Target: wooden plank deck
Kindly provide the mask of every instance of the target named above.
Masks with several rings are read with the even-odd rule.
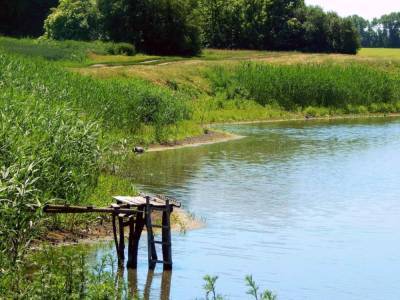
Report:
[[[141,196],[115,196],[112,198],[118,202],[116,203],[120,203],[135,207],[144,206],[147,204],[147,198],[149,198],[149,203],[151,206],[158,207],[164,207],[167,205],[167,201],[169,201],[169,205],[171,205],[175,207],[181,207],[181,205],[179,202],[169,199],[162,199],[161,197]]]

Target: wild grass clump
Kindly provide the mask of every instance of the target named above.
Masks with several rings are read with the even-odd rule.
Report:
[[[127,43],[119,43],[96,41],[92,42],[76,41],[71,40],[59,41],[44,38],[34,39],[17,39],[4,37],[0,37],[0,49],[12,54],[20,54],[32,58],[39,57],[51,61],[58,61],[84,63],[88,60],[88,54],[91,53],[102,55],[110,54],[115,55],[135,55],[136,51],[134,45]]]
[[[41,210],[45,203],[57,201],[73,204],[79,203],[85,197],[89,195],[96,185],[99,174],[99,168],[98,129],[95,123],[81,121],[77,115],[66,108],[58,108],[50,107],[47,103],[38,101],[34,95],[28,95],[3,87],[0,91],[0,259],[0,270],[5,270],[12,273],[17,271],[23,261],[32,241],[43,228],[43,221]]]
[[[90,260],[88,256],[83,250],[65,247],[60,249],[46,248],[33,256],[34,263],[27,261],[25,265],[18,270],[11,272],[6,271],[0,274],[0,293],[3,299],[138,299],[134,296],[130,297],[128,293],[128,287],[118,270],[116,261],[110,256],[104,256],[99,263],[94,266],[89,265]]]
[[[316,64],[275,65],[256,63],[246,63],[231,69],[220,67],[214,68],[208,75],[216,92],[224,90],[227,98],[238,98],[253,99],[262,105],[277,105],[287,110],[294,111],[311,107],[327,107],[348,110],[352,106],[363,106],[372,111],[375,105],[386,105],[389,110],[397,110],[396,102],[400,100],[400,80],[398,76],[364,64],[345,64],[341,65],[328,63]]]
[[[96,185],[99,172],[98,163],[99,158],[98,141],[98,129],[96,124],[92,122],[84,122],[79,119],[76,114],[64,109],[58,108],[54,109],[50,108],[44,103],[34,102],[4,103],[0,106],[0,160],[1,166],[7,168],[14,165],[21,166],[32,163],[37,173],[34,188],[42,193],[42,199],[61,199],[70,203],[76,203]]]
[[[161,143],[168,134],[168,128],[190,117],[190,111],[186,103],[179,94],[173,92],[145,81],[136,79],[114,79],[100,80],[67,71],[59,66],[39,58],[33,58],[29,59],[24,57],[0,52],[0,79],[2,86],[6,87],[13,91],[19,91],[34,96],[42,102],[54,108],[64,104],[79,114],[81,119],[93,119],[99,122],[105,130],[120,129],[135,134],[144,126],[151,126],[156,129],[152,141]]]

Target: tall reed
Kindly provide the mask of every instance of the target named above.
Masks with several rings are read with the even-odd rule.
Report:
[[[226,91],[228,98],[239,97],[252,99],[263,105],[277,105],[287,110],[294,110],[311,106],[339,108],[345,109],[351,106],[365,106],[372,109],[374,105],[387,104],[391,110],[399,110],[400,92],[400,77],[392,73],[361,63],[339,64],[328,63],[316,64],[274,65],[262,63],[245,63],[233,68],[216,67],[208,75],[213,85],[215,91]]]

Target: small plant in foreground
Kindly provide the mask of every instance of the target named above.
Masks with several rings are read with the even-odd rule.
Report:
[[[259,287],[253,279],[254,278],[250,275],[245,276],[246,286],[249,288],[246,294],[252,296],[256,300],[277,300],[277,296],[272,293],[271,291],[267,290],[261,292]],[[203,278],[206,283],[202,286],[206,293],[205,300],[223,300],[226,298],[216,293],[216,283],[218,279],[218,276],[213,276],[207,275]]]
[[[205,299],[208,300],[221,300],[223,299],[222,296],[217,294],[216,291],[216,281],[218,280],[218,276],[213,276],[207,275],[203,278],[205,282],[205,283],[203,287],[206,293]]]
[[[271,291],[267,290],[266,290],[263,292],[259,293],[259,287],[253,279],[251,275],[247,275],[245,278],[246,282],[246,284],[249,288],[249,291],[248,289],[247,294],[253,296],[255,300],[277,300],[277,296],[272,293]]]

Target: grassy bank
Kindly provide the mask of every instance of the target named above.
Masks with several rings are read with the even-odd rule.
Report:
[[[40,207],[47,202],[79,204],[107,205],[112,195],[137,193],[131,181],[118,172],[118,167],[132,151],[133,145],[170,144],[190,137],[203,135],[206,124],[236,121],[270,120],[308,117],[400,112],[400,59],[387,50],[368,49],[357,56],[256,51],[205,50],[201,56],[189,58],[148,56],[141,53],[133,56],[107,54],[117,45],[104,43],[59,42],[0,38],[0,280],[0,288],[19,295],[24,287],[9,283],[14,272],[19,272],[30,244],[36,237],[43,236],[46,230],[65,227],[69,229],[97,221],[92,217],[68,217],[48,219],[41,214]]]
[[[387,49],[363,49],[358,56],[319,54],[306,54],[294,52],[240,51],[206,49],[200,56],[191,58],[150,56],[142,54],[130,55],[109,55],[108,48],[116,46],[109,43],[96,42],[92,43],[68,41],[62,42],[40,40],[0,38],[0,107],[4,112],[17,107],[24,110],[24,121],[47,119],[39,128],[37,137],[47,133],[47,122],[53,119],[70,124],[74,128],[88,126],[96,131],[93,144],[98,146],[100,168],[103,172],[115,172],[114,166],[121,162],[120,156],[114,154],[130,152],[134,145],[169,144],[203,134],[203,126],[214,123],[332,116],[349,114],[396,113],[400,111],[400,80],[399,76],[400,60],[399,50]],[[27,148],[41,143],[33,139],[22,139],[27,134],[22,130],[18,139]],[[4,140],[10,140],[15,129],[3,129]],[[103,179],[100,186],[107,185],[107,179]],[[120,192],[129,192],[129,186]]]

